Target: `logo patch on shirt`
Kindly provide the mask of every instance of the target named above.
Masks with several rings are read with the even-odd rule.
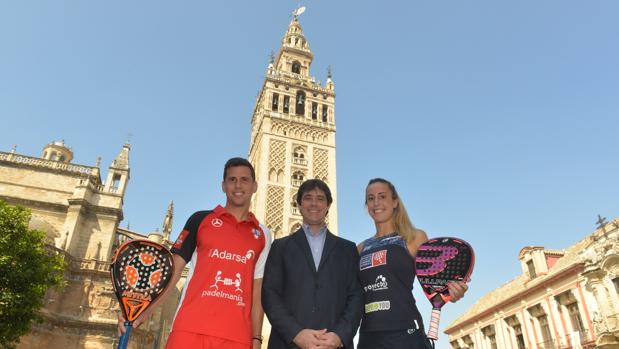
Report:
[[[375,267],[381,265],[385,265],[387,262],[387,250],[381,250],[376,252],[362,256],[360,260],[360,270],[363,270]]]
[[[387,290],[388,288],[388,283],[386,278],[382,275],[378,275],[376,279],[375,283],[364,286],[364,291],[369,292],[367,291],[372,291]]]
[[[240,273],[236,273],[234,277],[227,277],[223,275],[221,270],[219,270],[214,278],[214,283],[209,288],[202,291],[201,297],[215,297],[234,302],[239,306],[244,307],[245,305],[243,298],[242,279]],[[220,287],[225,288],[220,291]]]
[[[253,235],[255,239],[259,239],[259,238],[261,234],[261,232],[257,229],[253,229]]]
[[[377,301],[379,302],[374,302],[366,304],[365,305],[365,314],[378,311],[390,310],[390,301]]]
[[[218,218],[214,218],[211,222],[212,226],[218,228],[222,226],[223,225],[223,221],[222,220]]]
[[[189,232],[188,230],[183,230],[179,235],[173,246],[176,249],[180,249]]]
[[[254,250],[249,250],[243,255],[238,254],[226,251],[228,250],[210,249],[208,255],[210,258],[214,258],[245,264],[254,258],[255,254]]]

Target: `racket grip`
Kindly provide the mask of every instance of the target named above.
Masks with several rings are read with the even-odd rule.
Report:
[[[441,310],[439,309],[433,309],[432,311],[429,325],[430,325],[427,337],[431,339],[436,340],[438,339],[438,331],[440,318]]]
[[[124,334],[121,336],[117,349],[126,349],[128,344],[129,339],[132,329],[132,323],[128,321],[125,321],[124,324],[126,330]]]

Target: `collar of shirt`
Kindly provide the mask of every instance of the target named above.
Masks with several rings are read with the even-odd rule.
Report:
[[[326,236],[327,227],[326,224],[324,225],[323,226],[317,234],[312,234],[311,230],[308,224],[302,224],[302,227],[304,232],[308,237],[312,237],[315,238],[321,236]]]
[[[216,216],[216,217],[220,218],[223,216],[228,216],[233,219],[236,223],[237,222],[236,217],[229,212],[223,207],[221,205],[217,205],[213,211]],[[239,222],[240,223],[246,222],[253,226],[255,228],[260,228],[260,225],[254,214],[252,212],[248,212],[248,215],[246,220]]]

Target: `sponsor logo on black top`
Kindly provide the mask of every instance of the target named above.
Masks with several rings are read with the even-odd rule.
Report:
[[[375,283],[364,286],[364,290],[365,292],[372,291],[387,290],[388,288],[387,278],[382,275],[378,275],[376,279]]]
[[[375,267],[381,265],[385,265],[387,262],[387,250],[381,250],[376,252],[362,256],[360,260],[360,270],[363,270]]]

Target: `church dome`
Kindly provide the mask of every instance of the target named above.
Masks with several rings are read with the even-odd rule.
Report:
[[[71,149],[65,144],[64,139],[60,141],[54,141],[46,145],[43,149],[43,153],[42,158],[44,159],[56,161],[69,163],[73,158],[73,153]]]

